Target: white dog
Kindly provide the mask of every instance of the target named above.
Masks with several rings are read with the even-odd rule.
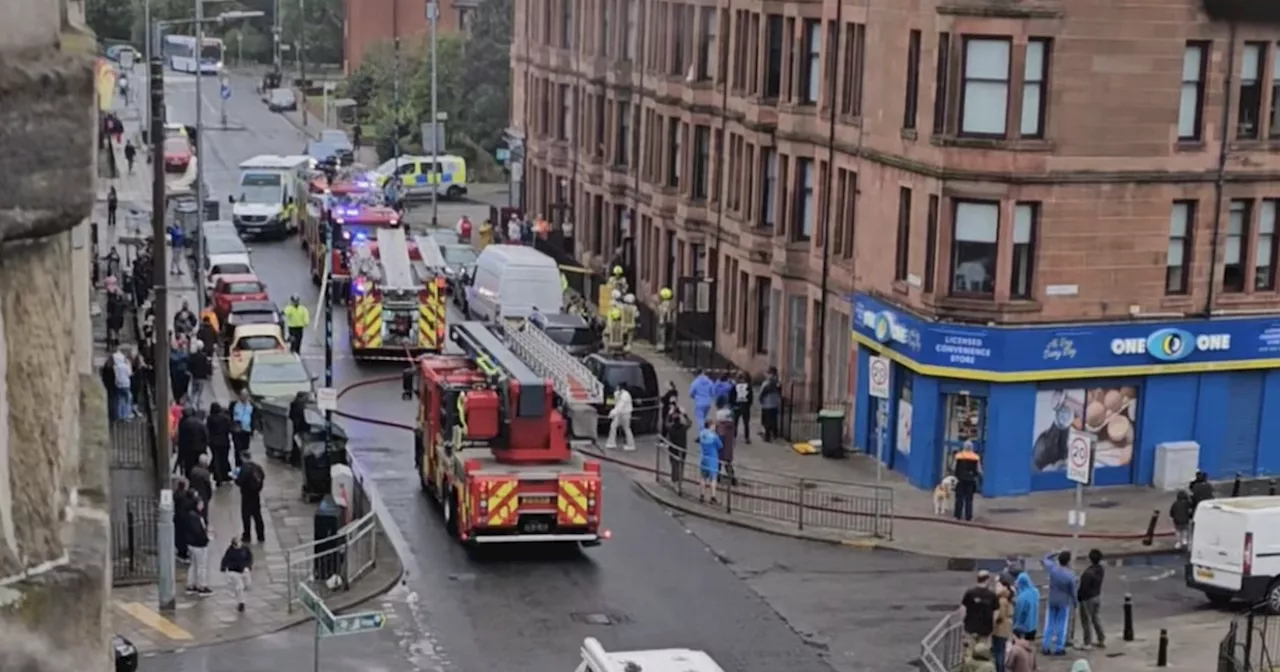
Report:
[[[952,475],[946,475],[935,488],[933,492],[933,497],[934,511],[936,515],[949,515],[952,511],[954,507],[954,500],[956,487],[958,483],[958,479]]]

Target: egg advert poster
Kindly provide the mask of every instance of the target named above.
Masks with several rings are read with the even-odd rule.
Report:
[[[1132,386],[1047,389],[1037,391],[1032,456],[1032,468],[1035,473],[1065,470],[1069,430],[1074,428],[1092,435],[1095,439],[1095,468],[1124,467],[1130,465],[1133,455],[1139,403],[1137,388]]]

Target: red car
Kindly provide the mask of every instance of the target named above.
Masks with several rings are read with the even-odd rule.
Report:
[[[182,172],[186,171],[191,161],[193,154],[190,143],[187,138],[179,136],[165,138],[163,147],[164,153],[164,167],[167,172]]]
[[[219,276],[212,292],[215,312],[221,321],[225,322],[232,303],[248,301],[265,301],[269,299],[265,285],[253,274],[229,274]]]

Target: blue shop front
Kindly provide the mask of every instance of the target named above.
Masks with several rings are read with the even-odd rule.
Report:
[[[854,295],[853,338],[857,355],[854,445],[879,458],[921,488],[932,488],[944,474],[947,457],[969,440],[982,456],[985,473],[983,495],[993,497],[1072,487],[1065,474],[1067,435],[1073,429],[1095,437],[1095,485],[1151,484],[1158,445],[1191,440],[1200,444],[1200,467],[1214,478],[1280,473],[1280,414],[1280,317],[1017,327],[996,327],[930,322],[876,298]],[[871,356],[889,359],[888,378],[871,379]]]

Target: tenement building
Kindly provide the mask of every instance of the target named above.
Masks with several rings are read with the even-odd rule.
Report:
[[[848,405],[850,442],[927,488],[943,476],[948,454],[969,442],[984,458],[988,496],[1067,487],[1084,473],[1097,485],[1159,482],[1166,456],[1195,453],[1200,467],[1216,477],[1280,472],[1280,451],[1263,449],[1265,438],[1280,433],[1280,231],[1280,28],[1258,3],[1227,0],[1140,2],[925,0],[921,2],[704,0],[527,0],[516,4],[512,133],[524,138],[527,211],[573,224],[573,251],[583,263],[602,269],[620,246],[631,251],[640,299],[690,277],[713,282],[716,348],[752,373],[772,364],[810,396]]]

